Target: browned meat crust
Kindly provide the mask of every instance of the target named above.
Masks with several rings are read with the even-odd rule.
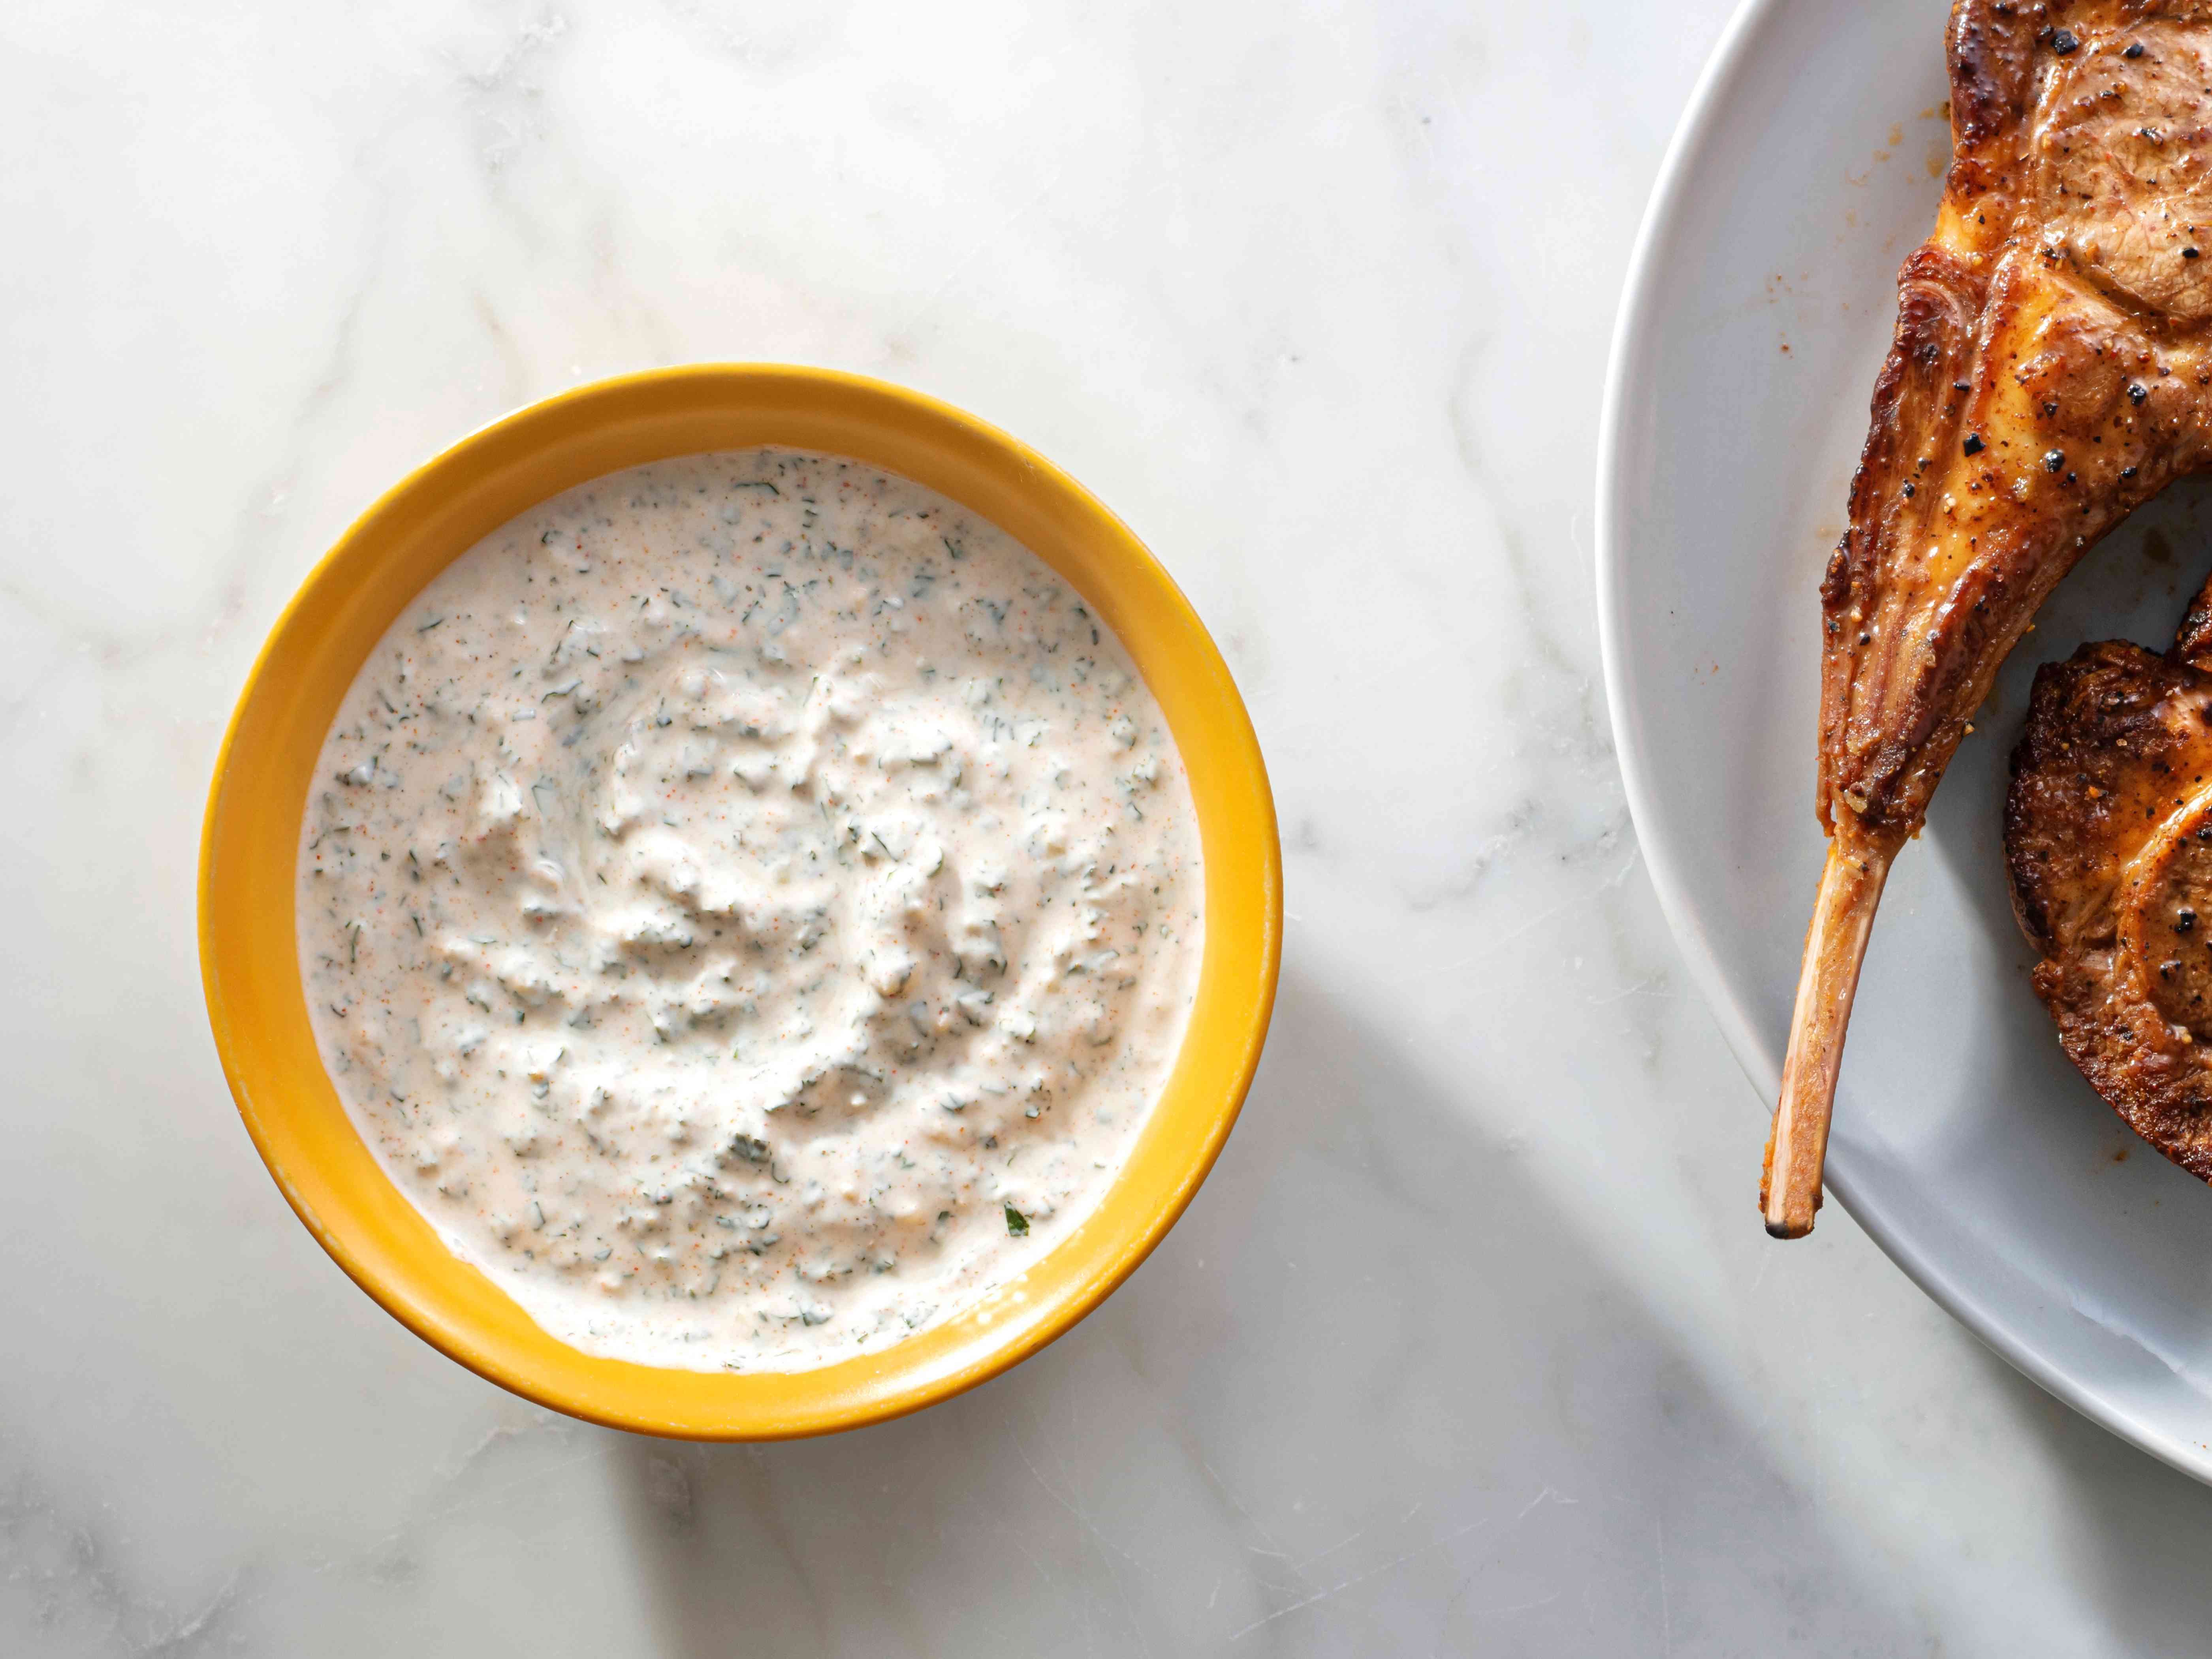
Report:
[[[2201,326],[2212,317],[2212,14],[2203,7],[2127,3],[2023,5],[1960,0],[1949,34],[1955,153],[1935,234],[1903,264],[1894,342],[1874,394],[1869,434],[1850,497],[1850,524],[1822,584],[1825,638],[1818,807],[1824,828],[1887,853],[1918,830],[1935,786],[2002,662],[2053,586],[2088,546],[2171,478],[2212,462],[2212,356]]]
[[[2212,465],[2212,6],[2147,0],[1955,0],[1948,38],[1954,151],[1934,231],[1902,264],[1893,346],[1875,384],[1868,439],[1849,499],[1849,525],[1821,583],[1824,635],[1815,811],[1832,839],[1809,930],[1760,1203],[1770,1233],[1796,1237],[1811,1230],[1849,1016],[1870,928],[1892,860],[1922,823],[1931,796],[1998,669],[2056,582],[2115,523],[2176,477]]]
[[[2005,848],[2017,915],[2042,957],[2033,981],[2057,1023],[2062,1047],[2098,1091],[2143,1139],[2199,1177],[2212,1181],[2212,673],[2205,672],[2212,587],[2191,608],[2173,651],[2164,658],[2125,641],[2085,645],[2069,659],[2038,671],[2025,733],[2014,755],[2005,817]]]

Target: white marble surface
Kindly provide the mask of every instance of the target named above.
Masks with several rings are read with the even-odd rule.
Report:
[[[1771,1246],[1753,1213],[1759,1108],[1680,975],[1626,822],[1597,683],[1589,522],[1598,379],[1630,239],[1662,149],[1725,2],[1101,7],[546,3],[49,5],[0,8],[0,902],[9,921],[0,1052],[0,1652],[9,1654],[2025,1654],[2197,1650],[2212,1624],[2209,1494],[2074,1417],[1982,1352],[1832,1208],[1809,1244]],[[204,1026],[191,919],[198,810],[221,726],[257,642],[295,583],[351,514],[410,462],[513,404],[599,373],[702,357],[816,361],[915,383],[1030,438],[1123,512],[1187,587],[1238,672],[1273,765],[1286,838],[1291,920],[1275,1037],[1241,1127],[1183,1224],[1098,1316],[1012,1376],[911,1420],[824,1442],[758,1449],[671,1446],[575,1425],[502,1395],[417,1343],[349,1285],[285,1210],[235,1120]]]

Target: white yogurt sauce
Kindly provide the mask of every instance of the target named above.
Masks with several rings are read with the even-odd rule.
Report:
[[[915,483],[848,460],[751,450],[663,462],[597,479],[522,514],[456,561],[403,614],[362,667],[326,738],[303,824],[296,906],[302,973],[317,1040],[342,1099],[370,1146],[449,1246],[492,1275],[547,1331],[589,1352],[689,1369],[799,1370],[886,1346],[1017,1278],[1093,1206],[1122,1162],[1178,1051],[1202,953],[1202,873],[1188,779],[1164,718],[1120,643],[1067,585],[1004,532]]]

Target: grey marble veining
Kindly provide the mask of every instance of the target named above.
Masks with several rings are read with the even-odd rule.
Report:
[[[0,180],[11,252],[1,264],[0,903],[9,921],[0,1169],[0,1652],[31,1654],[1990,1654],[2192,1650],[2212,1610],[2199,1559],[2212,1497],[2081,1421],[1984,1354],[1832,1210],[1808,1245],[1770,1247],[1753,1213],[1759,1109],[1680,973],[1641,868],[1609,748],[1591,606],[1590,490],[1599,378],[1630,240],[1663,144],[1725,6],[1343,4],[1338,8],[429,3],[409,9],[13,7],[0,17]],[[812,361],[902,380],[975,410],[1051,453],[1129,519],[1191,594],[1237,672],[1270,757],[1285,836],[1290,923],[1275,1039],[1216,1176],[1156,1257],[1089,1322],[1012,1375],[918,1418],[818,1443],[750,1449],[663,1445],[568,1423],[501,1395],[421,1346],[349,1285],[286,1211],[235,1120],[204,1025],[191,921],[198,813],[222,721],[262,633],[348,519],[416,459],[520,402],[604,372],[704,357]]]

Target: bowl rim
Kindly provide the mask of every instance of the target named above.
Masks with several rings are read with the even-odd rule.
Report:
[[[243,684],[215,762],[202,825],[197,912],[203,984],[218,1056],[246,1128],[288,1203],[323,1249],[361,1289],[419,1337],[484,1378],[547,1407],[611,1427],[683,1438],[765,1441],[835,1431],[902,1416],[977,1386],[1045,1346],[1087,1316],[1148,1256],[1196,1194],[1238,1115],[1262,1051],[1279,970],[1283,878],[1274,806],[1255,732],[1225,664],[1188,600],[1134,532],[1066,472],[1006,432],[927,394],[866,376],[793,364],[709,362],[641,371],[587,382],[527,404],[474,430],[408,471],[356,517],[303,579],[270,629]],[[1036,521],[1008,528],[1108,619],[1163,702],[1200,809],[1206,926],[1199,990],[1175,1068],[1115,1177],[1078,1226],[1011,1284],[934,1327],[878,1351],[807,1371],[721,1373],[655,1367],[586,1355],[538,1328],[490,1277],[445,1247],[351,1124],[318,1056],[308,1076],[296,1048],[307,1024],[295,942],[280,952],[270,908],[281,905],[282,939],[294,942],[298,824],[314,766],[298,749],[317,697],[285,682],[348,605],[367,643],[316,678],[343,695],[390,622],[427,581],[384,574],[409,555],[433,575],[499,524],[562,489],[644,460],[748,446],[824,450],[909,477],[994,522],[1012,504]],[[868,428],[868,439],[939,460],[969,494],[1008,491],[994,512],[938,477],[851,448],[772,438],[674,447],[570,476],[556,458],[623,441],[617,431],[771,419],[785,405]],[[494,498],[501,468],[566,479],[537,493],[463,539],[451,527],[467,503]],[[274,872],[274,830],[290,799],[290,861]],[[270,720],[290,718],[290,761],[269,735]],[[1058,523],[1070,540],[1040,547],[1036,526]],[[485,1292],[536,1334],[524,1340]],[[377,1224],[397,1230],[405,1248],[378,1243]],[[1165,666],[1177,704],[1172,710],[1155,674]],[[394,1203],[436,1248],[425,1254]],[[1154,1140],[1171,1112],[1179,1139]],[[1080,564],[1099,589],[1079,582],[1063,560]],[[383,1186],[364,1181],[364,1158]],[[240,902],[258,884],[261,906]]]

